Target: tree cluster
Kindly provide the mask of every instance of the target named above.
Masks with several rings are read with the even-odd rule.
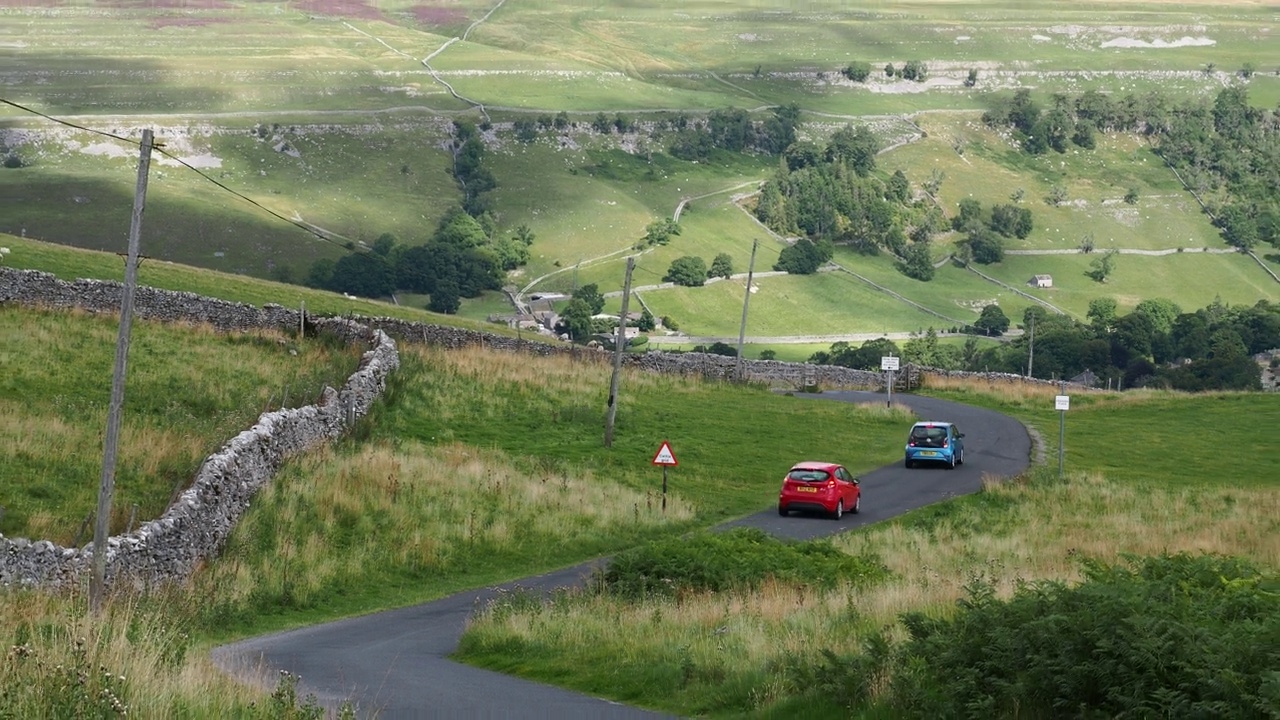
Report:
[[[728,278],[733,275],[732,257],[726,253],[721,253],[716,255],[709,270],[702,257],[694,256],[684,256],[673,261],[662,281],[688,287],[699,287],[704,285],[709,278]]]
[[[1224,389],[1259,389],[1261,368],[1251,356],[1280,347],[1280,305],[1262,301],[1252,306],[1227,306],[1218,302],[1186,314],[1174,303],[1164,299],[1143,300],[1130,313],[1119,315],[1113,298],[1097,298],[1091,303],[1086,324],[1038,307],[1029,308],[1023,316],[1022,335],[998,346],[981,350],[972,336],[963,347],[939,344],[933,328],[900,347],[885,339],[873,340],[856,349],[846,343],[834,343],[829,351],[815,353],[808,362],[878,370],[880,357],[892,354],[921,365],[949,369],[1027,374],[1029,361],[1032,376],[1044,379],[1069,379],[1089,370],[1102,382],[1125,388],[1156,387],[1192,391]],[[951,328],[981,334],[999,334],[1009,327],[1009,320],[997,305],[987,305],[978,321],[968,328]]]
[[[666,275],[661,279],[665,282],[671,282],[679,285],[691,287],[699,287],[704,285],[708,277],[708,270],[703,258],[695,256],[683,256],[672,262]]]
[[[452,173],[463,193],[462,207],[470,215],[477,217],[485,213],[488,208],[488,198],[487,193],[497,187],[497,183],[491,171],[482,164],[485,153],[485,145],[476,126],[468,121],[454,120],[454,137],[450,147],[453,155],[453,166]]]
[[[593,334],[607,331],[616,325],[603,318],[595,318],[603,309],[605,302],[604,296],[600,292],[597,284],[592,283],[580,287],[574,290],[566,307],[561,311],[557,331],[568,335],[574,342],[584,342]]]
[[[393,235],[385,234],[376,240],[369,251],[352,252],[335,261],[323,259],[313,264],[306,281],[308,286],[365,297],[386,297],[398,291],[431,295],[429,310],[456,314],[462,298],[477,297],[486,290],[500,289],[507,263],[521,263],[528,260],[527,249],[533,240],[533,233],[523,226],[510,238],[492,240],[485,225],[460,209],[455,209],[442,218],[432,238],[426,244],[409,247],[398,244]]]
[[[808,143],[796,143],[783,154],[785,162],[762,188],[755,210],[757,219],[779,234],[803,236],[820,248],[825,243],[849,245],[863,252],[873,253],[884,247],[899,255],[906,249],[905,231],[909,187],[904,176],[895,175],[886,182],[874,176],[875,156],[882,145],[869,128],[847,126],[834,133],[824,148]],[[796,252],[809,252],[802,243],[795,243]]]
[[[689,161],[707,159],[715,149],[736,152],[756,152],[768,155],[779,155],[796,141],[796,131],[800,118],[800,107],[795,103],[774,108],[771,116],[761,121],[754,120],[746,110],[732,107],[712,110],[703,122],[687,120],[675,126],[677,130],[674,137],[668,144],[668,151],[674,157]]]
[[[1158,152],[1200,196],[1209,198],[1205,207],[1227,243],[1246,251],[1262,241],[1280,247],[1280,196],[1275,191],[1280,185],[1280,114],[1275,110],[1263,110],[1250,106],[1246,87],[1232,86],[1220,90],[1211,106],[1201,103],[1187,103],[1175,109],[1166,130],[1159,137]]]
[[[1033,229],[1033,218],[1029,209],[1016,204],[999,204],[992,207],[990,213],[985,213],[979,201],[967,198],[960,201],[957,215],[951,219],[952,229],[964,233],[965,237],[961,244],[965,260],[970,259],[981,264],[999,263],[1004,257],[1004,238],[1026,238]]]

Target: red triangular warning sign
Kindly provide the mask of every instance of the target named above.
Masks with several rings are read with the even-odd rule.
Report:
[[[678,462],[676,459],[668,442],[664,440],[657,453],[652,460],[652,464],[657,465],[677,466]]]

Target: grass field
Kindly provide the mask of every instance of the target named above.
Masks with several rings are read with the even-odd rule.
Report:
[[[987,3],[980,9],[945,4],[741,3],[701,0],[673,9],[658,2],[583,4],[528,2],[497,8],[477,1],[421,8],[407,2],[350,5],[342,12],[243,4],[203,8],[7,7],[0,25],[22,31],[23,43],[4,47],[7,98],[135,138],[141,125],[158,123],[169,150],[202,166],[212,177],[286,218],[323,229],[335,242],[326,242],[162,160],[152,174],[144,236],[147,255],[236,273],[301,278],[316,259],[339,257],[346,242],[367,242],[388,231],[410,245],[421,241],[459,197],[441,146],[453,118],[510,120],[568,110],[577,130],[522,146],[499,124],[488,159],[500,185],[493,195],[499,234],[527,224],[537,236],[531,264],[510,279],[519,287],[545,276],[534,289],[561,292],[592,281],[607,291],[620,289],[625,251],[653,220],[669,217],[683,198],[697,198],[681,217],[687,232],[670,245],[640,257],[637,278],[660,279],[675,257],[729,252],[740,267],[759,228],[725,204],[738,187],[767,177],[771,164],[721,156],[701,165],[676,161],[643,132],[621,141],[584,131],[596,113],[632,113],[643,120],[664,111],[799,104],[806,112],[802,134],[819,137],[846,122],[870,122],[893,140],[900,130],[882,116],[912,113],[928,137],[881,156],[884,171],[902,168],[917,185],[936,170],[944,175],[939,199],[949,211],[965,196],[993,205],[1021,189],[1035,216],[1036,231],[1010,249],[1069,249],[1091,236],[1098,248],[1220,247],[1222,242],[1173,175],[1134,137],[1103,138],[1096,152],[1027,157],[976,122],[992,93],[1033,86],[1040,95],[1097,88],[1115,94],[1148,92],[1207,98],[1247,62],[1259,70],[1250,82],[1254,104],[1271,108],[1280,86],[1269,69],[1280,65],[1280,54],[1266,38],[1280,27],[1264,5],[1243,2],[1191,4]],[[57,130],[5,107],[6,141],[30,166],[0,171],[0,231],[117,251],[128,228],[134,156],[128,145],[83,132]],[[902,294],[950,317],[991,294],[982,281],[952,272],[923,288],[872,261],[867,270]],[[846,324],[821,283],[787,293],[797,304],[815,307],[812,324]],[[929,83],[890,81],[878,68],[915,59],[929,63]],[[850,83],[837,71],[863,59],[877,70],[866,84]],[[719,300],[678,299],[677,312],[692,317],[701,305],[718,314]],[[1042,202],[1055,185],[1067,189],[1069,201],[1055,207]],[[1234,278],[1238,271],[1212,267],[1202,285]],[[1239,288],[1264,290],[1252,299],[1276,297],[1265,282],[1246,280]],[[1198,289],[1177,301],[1189,310],[1206,294]],[[888,314],[910,324],[916,312],[904,306]],[[975,88],[960,83],[971,67],[980,70]],[[1136,205],[1120,202],[1130,187],[1139,191]],[[141,22],[147,42],[133,42]]]
[[[902,637],[901,614],[908,610],[945,618],[973,581],[985,580],[1003,597],[1025,582],[1041,579],[1078,580],[1082,558],[1114,562],[1125,556],[1183,552],[1240,555],[1273,569],[1280,566],[1278,464],[1215,451],[1233,441],[1265,401],[1255,394],[1184,395],[1154,391],[1076,395],[1066,421],[1066,482],[1058,481],[1053,467],[1039,468],[1009,484],[989,483],[980,494],[933,506],[836,538],[835,545],[850,556],[883,562],[892,578],[882,583],[849,583],[832,592],[785,582],[765,583],[763,587],[630,600],[592,591],[562,595],[549,604],[522,597],[496,603],[475,618],[462,640],[462,658],[482,666],[617,697],[669,712],[751,718],[810,717],[881,717],[870,707],[809,689],[802,659],[824,650],[840,655],[860,651],[869,635],[889,627],[891,636]],[[1056,456],[1057,414],[1052,410],[1055,388],[1025,389],[987,387],[964,380],[932,384],[929,392],[1019,416],[1047,440],[1049,458]]]
[[[759,510],[776,489],[776,462],[797,452],[839,458],[858,473],[898,458],[902,428],[913,419],[904,410],[798,400],[768,391],[637,372],[624,374],[614,448],[602,449],[599,436],[609,377],[609,364],[507,355],[479,349],[452,351],[402,344],[403,366],[356,438],[291,462],[253,507],[223,556],[211,562],[188,588],[155,601],[122,599],[112,616],[146,633],[116,636],[115,623],[86,626],[76,597],[53,602],[32,593],[0,593],[0,618],[37,656],[78,668],[61,631],[29,636],[21,628],[39,624],[90,638],[83,664],[107,667],[127,678],[118,689],[138,711],[164,716],[180,706],[199,718],[223,715],[254,697],[244,687],[221,687],[203,652],[214,640],[411,603],[572,563]],[[696,682],[662,698],[615,686],[627,699],[674,712],[783,712],[801,699],[774,683],[739,682],[742,669],[785,666],[737,662],[723,669],[693,637],[734,607],[733,641],[758,660],[790,648],[799,653],[854,647],[863,630],[889,623],[903,608],[941,609],[953,602],[976,566],[1006,589],[1019,577],[1075,577],[1066,549],[1083,548],[1098,556],[1186,548],[1236,553],[1276,566],[1276,460],[1215,452],[1256,425],[1269,400],[1254,394],[1186,395],[1140,392],[1076,396],[1067,427],[1066,457],[1071,483],[1054,483],[1045,476],[930,509],[842,539],[844,551],[862,555],[872,548],[894,573],[890,583],[826,596],[780,584],[756,595],[691,598],[685,606],[613,607],[608,629],[566,605],[563,616],[581,629],[552,641],[532,626],[496,631],[534,639],[541,649],[531,655],[509,643],[504,658],[525,658],[520,672],[593,691],[605,661],[594,661],[589,672],[562,657],[595,657],[562,643],[584,636],[599,650],[627,638],[635,651],[621,654],[663,673],[687,661],[736,688],[773,687],[767,694],[714,693]],[[109,320],[10,308],[5,351],[26,356],[48,352],[48,361],[30,363],[6,385],[14,427],[65,427],[62,409],[90,434],[91,413],[77,412],[58,397],[93,403],[92,363],[69,373],[64,358],[110,355]],[[290,370],[273,370],[239,390],[229,391],[223,375],[243,372],[246,347],[281,361],[276,342],[238,343],[184,329],[159,327],[160,346],[138,341],[139,399],[170,398],[181,402],[131,404],[137,427],[188,427],[172,419],[172,408],[273,393]],[[996,408],[1024,419],[1056,450],[1052,389],[1018,391],[947,385],[929,392]],[[151,262],[153,279],[259,303],[288,287]],[[6,261],[22,258],[59,273],[100,270],[112,257],[18,240]],[[660,440],[670,438],[683,463],[673,475],[667,515],[659,511],[658,481],[648,460]],[[168,488],[181,468],[152,462],[125,476]],[[0,680],[12,688],[46,681],[28,663],[0,667]],[[39,461],[66,470],[67,461],[43,445],[15,468]],[[636,637],[687,643],[690,653],[684,661]],[[1166,428],[1172,437],[1135,443],[1132,428]],[[867,624],[840,623],[852,601]],[[663,631],[637,632],[658,611]],[[514,523],[509,519],[532,507],[535,521]],[[182,393],[146,391],[178,383]],[[496,632],[482,619],[474,632]],[[159,354],[172,363],[140,362]]]
[[[809,276],[780,276],[757,278],[752,284],[759,288],[749,300],[747,334],[758,336],[818,335],[905,331],[942,326],[945,321],[922,312],[842,273],[830,272]],[[673,288],[646,292],[643,297],[656,316],[671,316],[679,322],[681,331],[691,335],[727,336],[736,337],[740,327],[745,290],[745,279],[733,279],[698,288]]]
[[[1274,302],[1280,297],[1280,285],[1266,275],[1252,258],[1236,253],[1220,255],[1187,252],[1155,257],[1121,255],[1114,258],[1114,270],[1105,283],[1098,283],[1085,275],[1096,255],[1032,256],[1009,256],[999,265],[980,268],[983,272],[1045,299],[1079,317],[1084,317],[1091,299],[1101,296],[1113,297],[1122,311],[1129,311],[1143,299],[1163,297],[1176,300],[1186,313],[1210,305],[1217,297],[1227,304],[1251,305],[1262,299]],[[1054,289],[1034,290],[1026,286],[1032,275],[1050,272],[1054,278]]]
[[[257,305],[272,303],[324,315],[362,315],[368,317],[392,317],[482,330],[499,334],[515,334],[504,326],[473,320],[467,317],[441,315],[424,310],[420,301],[416,307],[358,298],[349,298],[335,293],[155,260],[144,260],[139,268],[138,281],[142,285]],[[4,257],[5,266],[21,269],[42,270],[68,281],[85,278],[124,282],[124,260],[113,254],[0,235],[0,243],[12,251]]]
[[[1020,203],[1032,211],[1035,228],[1025,240],[1008,239],[1007,249],[1075,249],[1087,234],[1099,249],[1114,247],[1152,250],[1225,246],[1222,240],[1174,175],[1140,138],[1125,135],[1105,137],[1092,152],[1073,148],[1065,154],[1028,155],[983,125],[974,114],[928,114],[917,120],[930,137],[885,155],[882,163],[887,171],[902,170],[919,182],[929,178],[919,175],[919,168],[937,169],[944,176],[937,199],[951,216],[962,199],[977,199],[986,211],[998,204],[1011,204],[1011,196],[1020,189],[1024,195]],[[1057,206],[1046,201],[1055,186],[1065,188],[1068,199]],[[1137,190],[1138,201],[1131,205],[1122,200],[1130,188]]]
[[[128,387],[126,420],[122,425],[116,480],[119,488],[111,524],[113,534],[158,517],[189,482],[201,462],[228,439],[254,423],[260,411],[305,405],[326,385],[338,387],[359,363],[355,350],[335,350],[322,341],[298,341],[273,332],[222,337],[208,328],[187,328],[140,321],[132,331],[130,353],[135,371]],[[101,438],[111,394],[111,375],[118,321],[109,316],[26,311],[7,305],[0,309],[0,329],[7,367],[0,384],[0,483],[4,488],[1,533],[8,536],[52,540],[66,546],[81,546],[91,533],[102,461]],[[50,368],[60,368],[57,380],[49,377]]]
[[[397,0],[343,6],[244,3],[204,6],[6,3],[0,9],[0,97],[93,129],[131,137],[152,126],[168,149],[277,214],[325,228],[335,240],[325,243],[177,166],[154,163],[143,230],[141,283],[233,300],[502,329],[478,321],[500,306],[492,296],[466,305],[459,319],[424,313],[420,296],[400,307],[257,280],[288,266],[297,277],[314,261],[391,231],[404,242],[419,242],[459,197],[442,144],[453,118],[498,121],[568,111],[580,126],[564,138],[520,146],[500,123],[489,147],[499,233],[527,224],[538,237],[517,285],[554,272],[534,289],[565,290],[588,282],[619,291],[626,249],[688,197],[680,237],[639,259],[636,284],[655,284],[675,257],[729,252],[741,273],[753,238],[762,240],[756,269],[771,266],[779,246],[729,200],[771,173],[771,162],[722,157],[698,165],[673,160],[647,135],[601,138],[582,128],[599,112],[652,117],[661,111],[800,104],[810,137],[865,120],[895,139],[908,112],[929,137],[879,156],[881,170],[903,169],[916,186],[938,169],[947,210],[971,194],[988,207],[1022,188],[1037,229],[1014,249],[1072,249],[1088,234],[1099,248],[1188,249],[1166,257],[1120,256],[1107,284],[1087,279],[1088,255],[1013,256],[983,271],[1081,317],[1094,296],[1115,296],[1122,310],[1147,297],[1168,297],[1190,311],[1217,298],[1237,304],[1280,299],[1280,288],[1247,256],[1191,253],[1223,244],[1176,179],[1133,137],[1103,138],[1096,152],[1026,158],[977,123],[992,94],[1030,86],[1044,102],[1053,91],[1159,92],[1208,100],[1250,62],[1252,104],[1271,110],[1280,98],[1280,19],[1266,2],[879,2],[735,0],[492,3],[478,0],[426,4]],[[801,448],[869,469],[897,458],[905,416],[881,408],[808,403],[755,389],[627,373],[620,398],[619,442],[608,452],[598,443],[608,384],[608,366],[407,347],[405,366],[358,438],[291,463],[238,531],[230,550],[172,595],[120,599],[105,622],[86,621],[82,597],[0,592],[0,640],[15,650],[0,668],[0,688],[40,688],[11,709],[20,717],[92,715],[53,703],[50,681],[119,674],[118,690],[138,717],[257,717],[267,693],[230,682],[209,665],[205,651],[214,640],[396,606],[552,569],[763,508],[777,483],[776,464]],[[865,630],[892,624],[903,609],[945,614],[977,572],[1005,591],[1028,577],[1078,578],[1073,558],[1183,549],[1241,554],[1275,570],[1280,564],[1276,458],[1222,453],[1275,412],[1268,396],[1144,394],[1077,396],[1067,422],[1067,483],[1046,472],[852,534],[838,544],[845,553],[878,555],[894,575],[885,585],[822,595],[795,586],[688,599],[684,606],[562,605],[549,620],[532,608],[509,623],[476,621],[505,650],[472,660],[595,691],[602,672],[627,699],[676,712],[758,717],[848,717],[849,708],[796,698],[788,663],[818,662],[820,648],[855,649]],[[5,264],[75,277],[122,278],[120,257],[37,243],[34,238],[122,253],[136,176],[135,148],[0,106],[0,143],[29,166],[0,169],[0,228]],[[92,385],[111,334],[100,320],[6,309],[2,355],[45,358],[11,372],[4,388],[4,470],[32,481],[40,504],[5,504],[4,533],[23,527],[74,539],[84,500],[66,498],[64,477],[91,475],[101,391]],[[136,350],[157,374],[141,377],[130,441],[167,451],[128,455],[126,501],[154,507],[239,416],[222,408],[268,405],[287,379],[310,383],[270,338],[238,342],[170,328],[147,329]],[[905,331],[946,324],[844,274],[759,279],[748,334]],[[962,269],[944,265],[930,284],[906,280],[888,259],[838,252],[836,261],[934,311],[962,321],[993,299],[1015,320],[1029,301]],[[741,281],[641,294],[688,331],[736,336],[743,288]],[[1008,411],[1037,429],[1055,451],[1057,416],[1047,395],[936,387],[931,392]],[[931,81],[847,83],[838,71],[852,61],[899,65],[914,58],[929,63]],[[667,517],[656,512],[652,449],[669,436],[681,457]],[[783,345],[778,356],[798,360],[826,346]],[[1026,279],[1049,271],[1055,289],[1031,292]],[[664,679],[634,693],[616,678]],[[1052,208],[1042,198],[1060,184],[1070,201]],[[505,515],[537,507],[530,523],[512,523]],[[515,508],[493,503],[498,477]],[[254,376],[232,384],[252,355]],[[961,85],[970,67],[980,70],[975,88]],[[1166,427],[1176,439],[1136,432]],[[1133,186],[1138,204],[1117,202]]]

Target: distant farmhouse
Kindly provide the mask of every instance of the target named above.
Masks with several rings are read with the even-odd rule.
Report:
[[[1256,354],[1253,358],[1261,367],[1261,386],[1264,391],[1280,391],[1280,347]]]
[[[1048,274],[1037,274],[1030,280],[1028,284],[1036,288],[1053,288],[1053,283],[1052,276]]]
[[[1087,369],[1069,380],[1070,383],[1092,387],[1097,387],[1099,379],[1096,374],[1090,370]]]

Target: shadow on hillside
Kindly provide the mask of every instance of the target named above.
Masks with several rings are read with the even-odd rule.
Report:
[[[217,113],[236,100],[232,87],[206,84],[215,74],[185,74],[159,61],[66,54],[25,53],[19,48],[0,51],[5,63],[3,98],[36,112],[0,105],[0,174],[0,232],[83,248],[123,253],[127,250],[142,128],[153,128],[158,143],[177,138],[165,151],[192,162],[210,179],[206,182],[157,151],[152,157],[141,242],[143,256],[258,277],[300,281],[316,259],[341,257],[345,250],[217,186],[215,180],[253,196],[243,185],[229,180],[213,165],[199,164],[202,142],[183,142],[184,132],[166,132],[167,127],[184,129],[194,122],[180,114]],[[165,29],[147,26],[144,18],[139,36]],[[227,158],[244,168],[248,158]]]
[[[194,198],[168,190],[153,167],[141,229],[140,244],[142,256],[255,277],[300,281],[315,259],[339,257],[346,250],[333,243],[325,242],[230,195],[210,184],[207,196]],[[137,174],[136,158],[120,162],[116,180],[92,179],[41,168],[37,157],[29,167],[14,169],[0,167],[0,232],[71,246],[124,254],[127,250]]]
[[[56,117],[70,116],[153,113],[208,112],[222,109],[235,98],[231,86],[210,86],[201,75],[190,75],[163,62],[144,59],[128,59],[71,53],[30,53],[7,47],[1,54],[4,66],[4,98],[39,112]],[[10,126],[10,119],[26,121],[34,118],[29,114],[6,106],[0,127]],[[73,122],[112,131],[128,130],[118,122],[106,126],[76,116]],[[144,23],[138,33],[143,39],[149,31]]]

